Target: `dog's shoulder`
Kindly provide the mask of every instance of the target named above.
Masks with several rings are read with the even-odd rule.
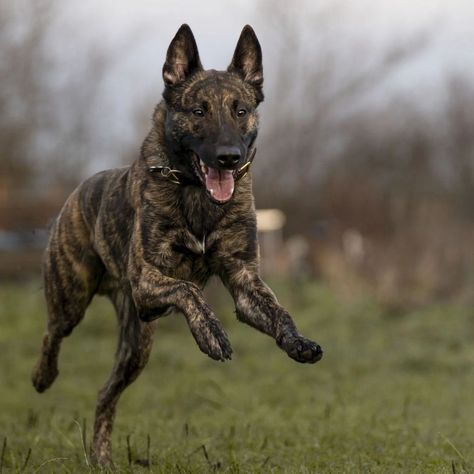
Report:
[[[105,170],[97,173],[86,179],[76,188],[75,192],[79,200],[81,209],[84,217],[88,222],[94,222],[104,206],[107,207],[108,202],[112,200],[122,201],[126,191],[127,179],[130,167],[124,167]]]

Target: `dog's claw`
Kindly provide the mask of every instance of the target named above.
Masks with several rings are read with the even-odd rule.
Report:
[[[323,352],[321,348],[317,343],[298,335],[292,335],[290,336],[284,336],[278,343],[279,347],[283,349],[287,353],[289,357],[301,363],[315,363],[321,359],[323,355]]]

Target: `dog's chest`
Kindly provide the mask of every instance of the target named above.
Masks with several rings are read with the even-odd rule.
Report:
[[[217,233],[212,233],[198,237],[192,232],[188,228],[184,228],[165,239],[160,242],[159,249],[156,256],[156,262],[161,272],[171,277],[191,281],[199,285],[204,285],[210,276],[215,272],[217,263],[215,248]]]
[[[207,248],[207,237],[204,233],[201,238],[195,237],[197,236],[187,229],[183,231],[182,237],[178,243],[178,252],[181,247],[186,253],[188,252],[199,257],[201,257],[205,255]]]

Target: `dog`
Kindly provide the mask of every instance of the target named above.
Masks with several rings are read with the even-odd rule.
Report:
[[[154,320],[173,310],[183,313],[199,349],[213,359],[220,361],[231,359],[232,349],[223,327],[203,297],[202,289],[211,275],[218,275],[233,297],[237,318],[275,339],[278,346],[297,362],[314,363],[321,359],[322,351],[319,345],[301,336],[290,316],[259,276],[257,229],[250,168],[254,156],[258,125],[257,107],[263,99],[263,75],[261,47],[253,29],[247,25],[242,30],[231,63],[226,71],[203,70],[195,40],[189,25],[183,24],[170,43],[163,68],[164,91],[163,98],[154,111],[151,130],[144,141],[139,158],[129,167],[100,172],[79,185],[66,201],[52,228],[43,263],[44,284],[48,313],[47,331],[43,339],[41,355],[32,375],[33,385],[39,393],[51,386],[58,373],[57,362],[61,342],[83,318],[86,309],[95,294],[107,295],[113,304],[119,320],[119,339],[112,374],[99,393],[95,417],[92,452],[99,465],[111,465],[111,435],[117,402],[123,390],[135,380],[146,365],[152,344]]]

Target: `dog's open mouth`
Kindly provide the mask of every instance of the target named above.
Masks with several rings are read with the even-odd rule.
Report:
[[[205,186],[212,199],[219,203],[224,203],[230,200],[234,191],[235,175],[233,170],[220,170],[208,166],[199,158],[197,154],[192,152],[194,170],[201,181]]]

